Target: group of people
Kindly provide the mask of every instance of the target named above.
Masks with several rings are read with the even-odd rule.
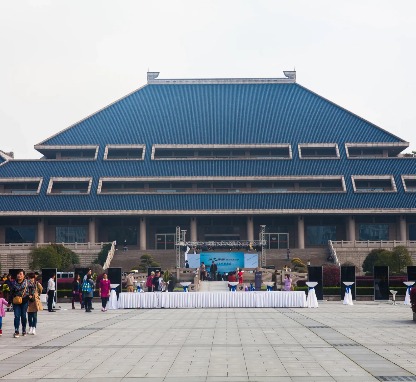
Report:
[[[151,271],[145,282],[145,286],[148,292],[153,292],[157,291],[162,292],[166,291],[172,292],[175,286],[176,281],[173,275],[169,275],[169,280],[166,282],[164,279],[164,272],[159,270]],[[127,292],[134,292],[135,286],[137,283],[132,272],[126,276],[126,288]]]
[[[90,268],[81,282],[81,278],[79,274],[75,274],[74,279],[72,283],[72,309],[75,309],[75,302],[79,302],[81,306],[81,309],[85,309],[85,312],[90,312],[94,309],[92,305],[93,296],[94,296],[95,285],[94,281],[92,277],[92,271]],[[98,290],[102,305],[101,311],[103,312],[107,311],[107,304],[109,300],[111,289],[111,283],[106,273],[104,273],[101,279],[98,284]]]
[[[37,319],[37,312],[43,309],[40,299],[40,295],[42,292],[42,287],[38,273],[30,273],[26,276],[25,271],[21,269],[17,271],[15,280],[8,274],[0,292],[0,335],[2,335],[2,320],[8,310],[13,306],[14,320],[14,337],[17,338],[20,336],[20,326],[22,336],[26,336],[27,332],[27,324],[29,324],[29,330],[27,334],[36,335]]]

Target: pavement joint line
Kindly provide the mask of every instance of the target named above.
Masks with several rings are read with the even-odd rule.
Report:
[[[345,338],[347,338],[357,345],[357,347],[361,347],[365,349],[371,353],[383,359],[386,363],[390,363],[394,365],[398,368],[410,374],[410,376],[414,376],[414,374],[405,368],[400,366],[394,362],[377,353],[371,349],[364,345],[358,343],[351,338],[344,334],[340,332],[334,327],[327,327],[329,328]],[[324,341],[348,358],[353,362],[359,367],[366,371],[367,373],[375,378],[378,378],[377,375],[371,373],[366,367],[359,364],[352,358],[347,354],[342,352],[340,348],[343,348],[333,344],[329,343],[325,338],[319,337]],[[306,314],[299,311],[293,313],[297,314],[295,315],[300,315],[306,318],[306,319],[314,321],[322,325],[319,321],[313,319],[305,315]],[[298,321],[294,317],[293,319],[306,328],[308,328],[307,326]],[[404,378],[408,376],[403,375]]]
[[[54,342],[57,340],[67,336],[72,333],[77,332],[79,328],[73,330],[63,334],[62,335],[51,340],[46,341],[44,344],[32,346],[23,351],[1,360],[3,362],[15,358],[24,356],[24,353],[28,352],[33,349],[55,350],[50,352],[49,352],[40,357],[33,360],[25,364],[23,367],[30,365],[35,362],[48,356],[53,353],[66,347],[71,345],[73,343],[63,346],[44,345],[50,342]],[[117,314],[114,318],[114,316],[109,317],[100,322],[110,321],[108,320],[114,320],[119,317],[126,317],[123,321],[128,320],[134,312],[128,312],[124,314]],[[4,375],[0,376],[0,379],[3,379],[17,370],[21,368],[20,364],[16,363],[16,367],[14,368]],[[73,342],[74,343],[84,339],[99,330],[96,330],[91,333],[89,333],[81,338]],[[117,323],[121,321],[117,321]]]

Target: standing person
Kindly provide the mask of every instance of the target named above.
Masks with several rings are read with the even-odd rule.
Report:
[[[284,285],[284,290],[287,291],[291,291],[292,289],[292,280],[290,276],[290,274],[286,274],[285,276]]]
[[[239,269],[238,274],[238,280],[239,284],[243,284],[243,277],[244,271],[241,269]]]
[[[129,273],[126,278],[126,282],[127,292],[133,292],[134,290],[134,277],[132,273]]]
[[[212,263],[210,269],[210,276],[212,281],[215,281],[216,279],[217,272],[218,268],[216,263],[214,262],[216,261],[212,261]]]
[[[155,274],[152,280],[153,287],[153,291],[159,291],[160,271],[158,270],[156,270]]]
[[[48,281],[47,287],[47,291],[48,301],[47,300],[48,310],[50,312],[55,312],[55,310],[53,308],[53,303],[55,295],[56,285],[55,281],[56,277],[56,276],[54,273]]]
[[[37,312],[44,309],[40,300],[40,295],[43,289],[42,286],[36,279],[35,273],[29,273],[28,277],[33,287],[33,297],[29,300],[28,311],[29,334],[36,335],[37,317]]]
[[[29,280],[25,279],[25,274],[24,270],[20,269],[17,273],[16,279],[17,280],[13,281],[9,297],[9,307],[13,302],[14,318],[14,324],[15,330],[14,337],[17,338],[19,337],[19,327],[21,321],[22,331],[22,336],[26,336],[27,312],[29,299],[33,297],[33,287]]]
[[[206,267],[203,261],[200,266],[200,277],[201,281],[204,281],[206,277]]]
[[[93,282],[91,274],[87,274],[87,279],[83,282],[82,287],[83,295],[84,293],[85,312],[91,312],[92,308],[92,302],[94,290],[94,282]]]
[[[185,260],[185,268],[189,268],[190,267],[189,264],[188,260]]]
[[[290,250],[291,249],[287,248],[287,260],[290,260]]]
[[[107,309],[106,306],[109,299],[111,288],[110,283],[111,283],[106,273],[104,273],[99,285],[99,294],[101,298],[102,302],[102,309],[100,309],[104,312],[108,310]]]
[[[3,285],[3,287],[4,299],[8,301],[12,285],[12,281],[13,282],[11,274],[7,274],[6,280],[5,281]],[[11,310],[10,309],[8,306],[7,311]]]
[[[79,301],[81,305],[81,310],[82,308],[82,294],[80,280],[80,276],[79,274],[75,274],[72,284],[72,309],[75,309],[75,303],[77,300]]]
[[[0,337],[2,334],[2,320],[4,316],[5,318],[5,311],[6,313],[4,306],[6,306],[8,305],[8,301],[7,300],[3,298],[3,293],[4,292],[0,291]]]
[[[151,274],[147,277],[146,282],[146,287],[148,288],[148,292],[152,292],[153,290],[153,279],[155,275],[155,272],[153,271],[151,271]]]

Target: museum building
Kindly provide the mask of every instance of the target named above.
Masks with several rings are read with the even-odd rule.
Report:
[[[176,226],[185,231],[189,241],[258,240],[261,225],[266,225],[267,248],[304,248],[325,246],[329,240],[416,240],[416,158],[401,154],[410,144],[297,83],[295,71],[286,71],[283,78],[187,79],[160,79],[157,72],[148,72],[147,84],[35,146],[44,157],[33,160],[22,160],[0,151],[0,243],[76,243],[117,241],[144,250],[174,248]]]

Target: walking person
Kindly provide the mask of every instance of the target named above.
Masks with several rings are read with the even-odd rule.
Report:
[[[83,282],[82,287],[82,291],[84,295],[85,308],[85,312],[91,312],[92,310],[92,302],[94,290],[94,282],[93,282],[91,274],[87,274],[87,279]]]
[[[48,299],[47,304],[48,308],[48,312],[55,312],[55,310],[53,308],[53,304],[55,295],[56,287],[56,281],[55,283],[56,276],[57,275],[53,274],[48,281],[47,288],[47,293]]]
[[[27,316],[27,312],[29,300],[33,295],[33,287],[29,280],[25,279],[25,274],[24,270],[20,269],[17,273],[16,280],[12,284],[9,297],[9,307],[13,302],[14,320],[14,326],[15,328],[14,337],[17,338],[19,337],[19,327],[21,322],[22,330],[22,336],[26,335]]]
[[[212,261],[212,263],[210,269],[210,275],[211,281],[216,281],[216,277],[218,268],[217,263],[216,265],[215,261]]]
[[[101,298],[102,302],[102,309],[100,309],[104,312],[108,310],[107,309],[106,306],[109,300],[109,299],[111,288],[110,284],[111,284],[110,280],[108,278],[108,274],[104,273],[99,285],[99,294]]]
[[[4,316],[5,318],[6,309],[8,308],[5,309],[5,305],[7,308],[8,303],[8,301],[4,298],[3,297],[3,293],[4,292],[0,291],[0,337],[2,334],[2,321]]]
[[[28,309],[28,314],[29,334],[36,335],[37,317],[37,312],[44,309],[40,300],[40,295],[43,289],[41,284],[37,281],[35,273],[29,273],[28,277],[33,287],[33,297],[29,300]]]
[[[82,303],[82,294],[80,280],[80,276],[79,274],[75,274],[74,279],[72,283],[72,309],[75,309],[75,303],[77,300],[79,301],[81,305],[81,309],[83,308]]]

